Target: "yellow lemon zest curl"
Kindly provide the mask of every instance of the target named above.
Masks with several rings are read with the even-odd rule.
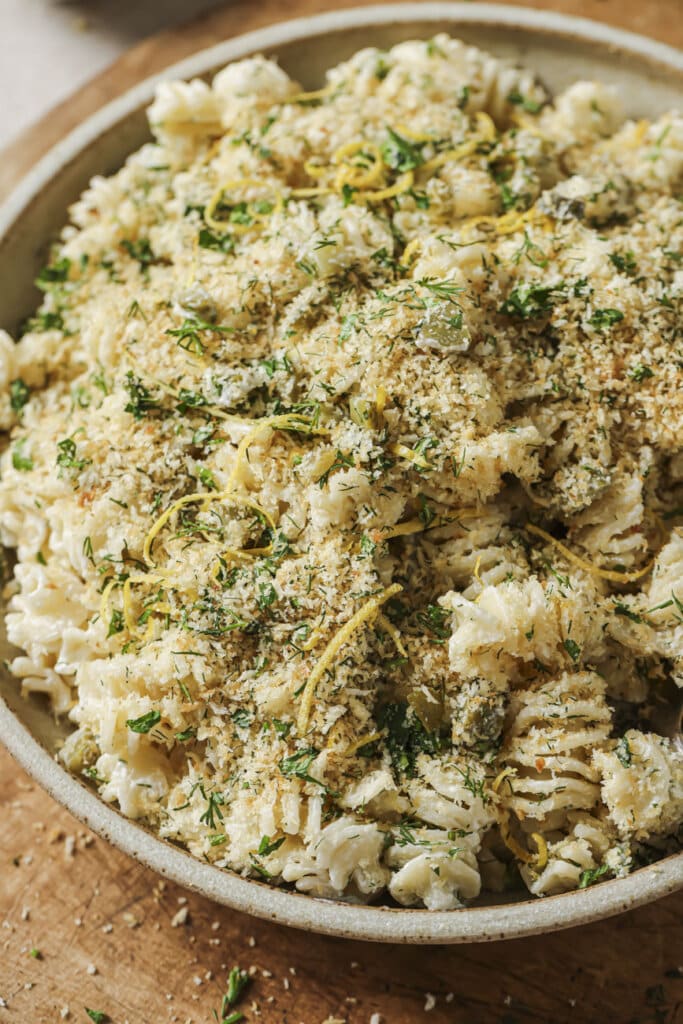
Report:
[[[578,555],[560,541],[544,530],[532,523],[527,523],[525,529],[529,532],[539,537],[556,548],[568,561],[585,571],[597,577],[618,583],[634,582],[651,572],[654,564],[654,559],[640,570],[629,572],[599,568]]]
[[[375,618],[383,604],[404,589],[400,584],[393,584],[381,592],[370,597],[361,607],[337,632],[328,643],[309,675],[303,691],[297,719],[297,728],[300,736],[303,736],[307,728],[311,713],[316,689],[325,672],[331,665],[342,647],[361,626]]]

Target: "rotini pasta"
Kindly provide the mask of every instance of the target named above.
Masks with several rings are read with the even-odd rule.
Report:
[[[10,667],[27,694],[44,693],[74,727],[59,756],[111,802],[209,863],[325,898],[375,899],[445,911],[520,881],[540,897],[621,875],[677,844],[683,812],[683,756],[677,744],[655,733],[656,711],[669,687],[683,685],[683,473],[680,363],[683,119],[674,111],[651,123],[625,120],[614,88],[580,81],[553,99],[532,74],[442,35],[358,54],[329,72],[323,87],[306,94],[272,61],[257,57],[228,66],[212,80],[161,84],[148,115],[154,136],[116,175],[92,179],[37,281],[44,299],[16,342],[0,331],[0,424],[9,437],[0,461],[0,536],[14,563],[6,588]]]

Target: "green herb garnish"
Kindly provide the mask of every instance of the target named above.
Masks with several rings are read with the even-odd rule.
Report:
[[[613,308],[595,309],[589,320],[590,325],[599,330],[607,329],[624,319],[624,315],[622,311]]]
[[[614,751],[617,758],[623,767],[630,767],[632,764],[632,753],[627,737],[623,736],[618,741]]]
[[[612,870],[606,863],[594,869],[590,869],[582,871],[579,877],[579,889],[583,889],[592,885],[609,872]]]
[[[161,713],[157,710],[152,710],[135,719],[130,719],[126,720],[127,727],[132,731],[139,734],[145,734],[149,733],[151,729],[159,723],[161,719]]]
[[[30,390],[22,378],[17,378],[10,383],[10,402],[12,410],[16,413],[19,413],[27,403],[30,397]]]
[[[578,662],[581,655],[581,648],[571,637],[564,640],[563,646],[574,663]]]
[[[12,449],[12,464],[15,469],[19,471],[28,471],[32,469],[34,465],[32,457],[26,451],[26,447],[28,443],[28,438],[18,438]]]
[[[391,128],[387,127],[388,140],[381,147],[382,157],[387,166],[401,173],[420,167],[424,162],[421,150],[423,144],[416,144],[412,143],[400,135]]]
[[[540,318],[551,312],[553,308],[555,297],[559,295],[559,289],[551,286],[543,286],[527,282],[523,282],[512,289],[507,298],[500,308],[501,312],[514,318],[527,320]]]
[[[293,754],[284,758],[279,762],[278,766],[281,772],[285,777],[292,778],[298,778],[327,790],[325,784],[314,778],[309,773],[309,769],[319,752],[316,748],[310,746],[300,748]]]
[[[436,754],[441,748],[441,741],[437,734],[427,731],[417,715],[407,702],[399,702],[385,704],[378,712],[376,717],[378,728],[386,732],[385,744],[396,776],[405,775],[412,779],[416,772],[416,762],[420,753]]]

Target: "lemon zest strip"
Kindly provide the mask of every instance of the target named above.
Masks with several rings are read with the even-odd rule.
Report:
[[[292,103],[304,103],[326,98],[332,94],[338,86],[337,83],[329,83],[328,85],[317,90],[301,92],[287,98],[285,102]]]
[[[419,172],[431,172],[436,170],[447,163],[459,160],[475,151],[481,140],[478,138],[467,141],[460,146],[447,150],[441,152],[419,167]]]
[[[226,192],[231,189],[256,187],[263,189],[264,183],[257,179],[249,178],[240,178],[229,180],[220,185],[215,191],[204,211],[204,220],[208,227],[216,232],[226,234],[243,234],[261,227],[266,219],[283,208],[284,200],[280,192],[275,192],[273,209],[266,213],[260,213],[252,208],[253,202],[247,202],[252,223],[248,224],[233,223],[229,221],[217,219],[214,215]]]
[[[236,559],[269,556],[273,550],[273,542],[265,546],[249,548],[225,548],[222,553],[223,558],[231,557]],[[232,492],[227,499],[233,504],[253,509],[259,516],[265,519],[274,536],[277,527],[275,522],[268,512],[255,502],[238,496]],[[214,577],[218,577],[220,570],[220,561],[214,569]]]
[[[173,515],[181,508],[189,504],[201,502],[206,506],[213,501],[224,499],[227,495],[225,491],[218,492],[198,492],[184,495],[171,504],[155,521],[145,537],[142,553],[144,562],[152,568],[155,564],[151,557],[151,550],[153,542],[160,531]]]
[[[419,172],[431,172],[449,162],[456,161],[472,154],[482,142],[490,142],[496,138],[497,132],[495,124],[489,116],[483,112],[478,112],[475,116],[475,122],[481,134],[464,142],[460,145],[439,153],[420,167]]]
[[[456,511],[451,515],[445,518],[435,520],[427,525],[421,520],[417,518],[405,521],[385,530],[379,529],[373,532],[373,539],[380,540],[389,540],[395,538],[438,529],[463,519],[477,518],[481,515],[481,511],[474,508],[464,508]]]
[[[517,859],[526,864],[530,864],[534,859],[533,855],[523,848],[511,834],[509,819],[509,815],[505,814],[499,826],[501,837],[505,845],[514,855]]]
[[[420,469],[427,469],[432,468],[432,464],[420,454],[402,443],[395,443],[391,445],[391,450],[393,454],[412,463]]]
[[[544,530],[532,523],[527,523],[525,528],[529,532],[541,538],[553,546],[570,562],[587,572],[600,578],[620,583],[624,583],[636,581],[646,575],[652,570],[654,563],[654,558],[642,569],[630,572],[602,569],[591,564]]]
[[[162,582],[163,580],[157,576],[146,574],[135,574],[130,576],[124,581],[122,589],[122,603],[125,626],[132,637],[144,637],[142,632],[133,618],[131,608],[132,598],[131,587],[136,584],[154,582]],[[166,602],[156,601],[152,606],[155,612],[170,612],[170,605]],[[146,640],[153,631],[153,623],[150,615],[144,636]]]
[[[304,171],[310,176],[308,177],[317,178],[324,177],[328,170],[328,166],[324,164],[320,164],[316,163],[312,160],[308,160],[304,162]]]
[[[533,207],[522,213],[511,211],[501,216],[485,215],[480,215],[470,218],[459,225],[460,230],[468,232],[480,225],[492,224],[497,234],[502,235],[512,234],[520,230],[527,224],[535,222],[549,230],[552,225],[552,220]]]
[[[258,421],[254,427],[243,437],[238,446],[235,457],[235,461],[226,485],[226,491],[231,492],[236,486],[242,463],[250,446],[266,429],[295,429],[317,434],[328,433],[323,429],[314,427],[310,418],[294,413],[288,413],[264,418]]]
[[[349,745],[344,752],[345,756],[351,756],[363,747],[381,738],[381,732],[375,732],[363,735],[360,738]]]
[[[386,389],[383,385],[379,385],[376,391],[375,405],[377,413],[381,415],[383,412],[387,402],[388,394]]]
[[[300,649],[304,651],[311,651],[317,644],[321,635],[321,630],[319,627],[315,627],[305,642],[299,645]]]
[[[369,598],[365,603],[338,631],[331,639],[309,675],[304,688],[297,719],[297,727],[300,737],[305,733],[309,721],[316,689],[318,684],[342,647],[361,626],[375,618],[383,604],[403,589],[400,584],[393,584],[381,592]]]
[[[535,860],[535,869],[542,871],[546,866],[548,862],[548,849],[547,844],[543,836],[539,833],[531,833],[530,838],[533,840],[537,847],[537,854]]]
[[[142,554],[145,562],[151,567],[155,564],[151,557],[152,544],[162,528],[179,509],[189,504],[202,502],[206,508],[212,502],[219,500],[228,500],[251,507],[263,515],[274,527],[274,523],[261,507],[246,499],[237,498],[234,493],[242,462],[250,445],[266,429],[298,429],[318,434],[328,432],[323,429],[313,426],[310,418],[293,413],[267,417],[259,421],[240,441],[235,456],[235,461],[225,488],[215,492],[197,492],[182,496],[170,505],[155,521],[145,537]]]
[[[377,618],[378,623],[381,627],[391,638],[400,655],[406,659],[408,657],[408,653],[402,641],[401,633],[395,625],[380,611]]]
[[[491,786],[492,791],[497,793],[504,780],[516,776],[516,769],[510,767],[506,767],[495,778]]]
[[[414,237],[408,244],[404,250],[399,262],[402,267],[408,267],[410,264],[414,255],[419,251],[423,243],[423,239],[420,237]]]
[[[301,188],[292,189],[289,195],[293,198],[310,198],[318,196],[329,195],[333,194],[333,189],[327,187],[319,186],[321,187]]]
[[[374,143],[362,139],[347,143],[339,147],[333,155],[333,163],[339,167],[334,183],[336,190],[341,191],[344,185],[360,189],[376,184],[381,178],[383,170],[383,163],[381,153],[378,146]],[[367,163],[366,156],[370,158],[370,164]],[[358,157],[357,161],[352,161],[352,157]]]
[[[412,141],[420,143],[435,142],[436,138],[433,134],[429,134],[417,132],[402,123],[397,125],[395,130],[402,136],[406,137]]]
[[[397,196],[410,189],[414,182],[414,172],[410,170],[402,175],[392,186],[375,191],[362,191],[358,193],[356,198],[365,202],[379,202]]]

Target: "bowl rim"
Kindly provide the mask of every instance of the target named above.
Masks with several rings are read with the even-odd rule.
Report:
[[[487,941],[526,936],[586,924],[661,898],[683,887],[683,853],[672,855],[627,877],[603,882],[598,886],[545,898],[440,912],[405,908],[375,907],[327,900],[278,888],[205,863],[122,814],[61,767],[0,696],[0,738],[17,761],[40,786],[93,831],[146,866],[190,890],[242,912],[290,926],[335,936],[383,942],[435,944]],[[0,245],[32,200],[52,178],[98,140],[103,133],[147,104],[160,80],[198,76],[229,61],[283,44],[341,30],[370,26],[439,21],[523,30],[610,48],[646,60],[658,69],[683,75],[683,52],[639,35],[586,19],[545,11],[491,3],[428,2],[423,4],[395,3],[340,10],[282,22],[232,38],[205,49],[148,78],[97,111],[50,150],[27,175],[0,207]]]

